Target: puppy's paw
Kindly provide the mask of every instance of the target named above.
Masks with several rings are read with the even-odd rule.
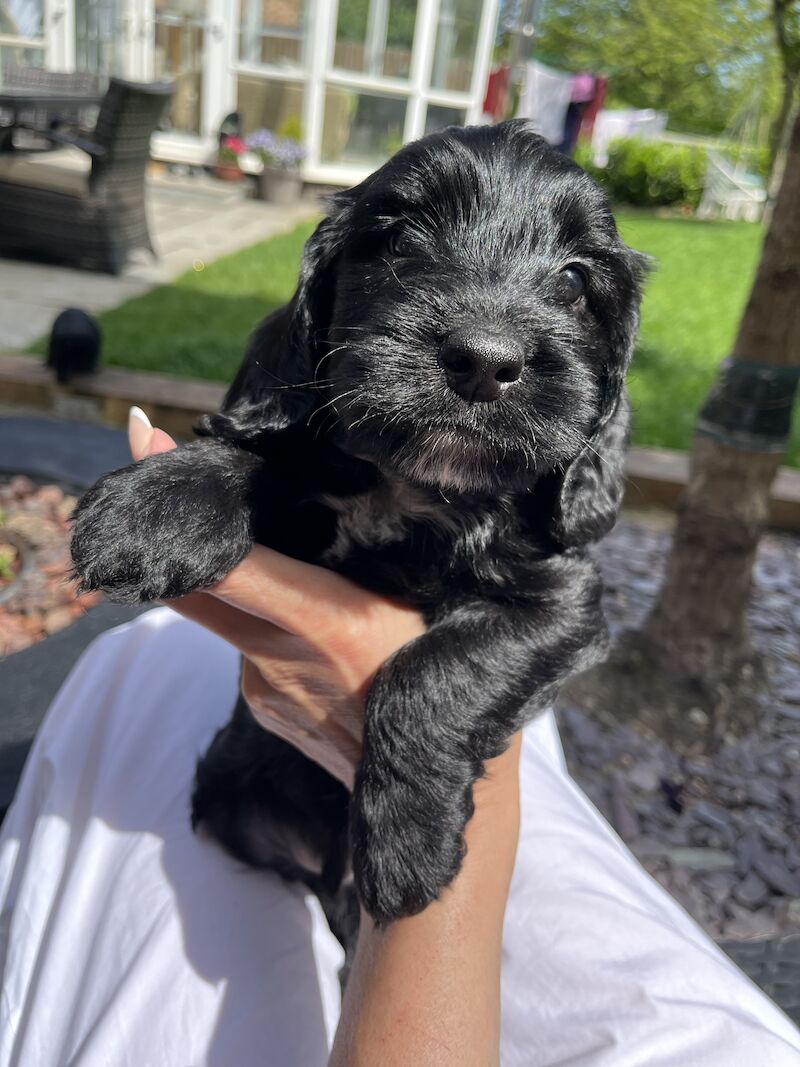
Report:
[[[177,598],[220,581],[244,556],[252,543],[245,473],[236,466],[236,450],[216,443],[200,442],[173,451],[155,455],[129,467],[102,477],[81,499],[74,514],[71,550],[75,572],[85,590],[101,590],[118,603],[132,603]]]
[[[354,871],[358,893],[364,907],[379,926],[385,926],[399,918],[415,914],[434,901],[458,873],[464,853],[463,830],[472,811],[471,785],[466,784],[454,795],[443,797],[440,783],[411,778],[383,780],[373,777],[368,768],[359,777],[352,807],[351,832]]]

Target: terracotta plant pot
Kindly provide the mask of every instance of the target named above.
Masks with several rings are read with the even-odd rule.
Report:
[[[219,179],[224,181],[235,182],[240,181],[243,177],[243,173],[237,164],[227,163],[216,163],[213,168],[214,176]]]
[[[290,205],[299,199],[302,189],[302,180],[297,172],[273,168],[265,166],[259,176],[258,185],[259,199],[281,205]]]

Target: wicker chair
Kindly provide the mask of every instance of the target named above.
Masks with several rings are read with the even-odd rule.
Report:
[[[160,83],[141,85],[112,78],[90,140],[56,129],[46,132],[50,140],[61,148],[47,153],[12,152],[0,159],[0,253],[92,266],[111,273],[120,273],[134,247],[153,251],[145,211],[145,174],[150,138],[173,91],[171,85]]]
[[[34,147],[50,147],[48,141],[37,131],[56,126],[66,126],[85,129],[96,121],[97,107],[76,102],[75,105],[61,105],[56,113],[39,105],[30,105],[13,117],[17,128],[13,130],[13,146],[25,150]],[[31,67],[12,67],[3,71],[3,88],[28,89],[91,95],[98,94],[100,81],[96,75],[84,72],[63,72]]]

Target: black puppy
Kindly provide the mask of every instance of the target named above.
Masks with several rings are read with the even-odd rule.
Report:
[[[317,562],[421,607],[429,628],[383,666],[368,695],[363,757],[351,802],[341,784],[255,723],[242,702],[199,766],[193,814],[241,858],[308,882],[336,912],[337,894],[352,860],[359,897],[379,924],[416,912],[436,897],[458,871],[475,779],[519,727],[551,702],[565,679],[601,658],[605,642],[598,575],[584,548],[611,528],[620,505],[628,413],[623,381],[636,333],[642,258],[620,240],[605,196],[583,172],[518,121],[492,127],[452,128],[407,146],[358,187],[340,194],[306,246],[297,293],[259,327],[220,413],[201,420],[202,440],[107,476],[86,494],[77,511],[72,549],[83,584],[125,601],[168,599],[217,582],[241,560],[254,540],[304,560]]]

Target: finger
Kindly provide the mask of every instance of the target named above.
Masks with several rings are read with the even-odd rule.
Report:
[[[177,447],[175,442],[170,436],[160,429],[153,428],[148,417],[141,408],[134,406],[129,410],[128,429],[128,438],[131,454],[136,461],[154,454],[167,451]]]
[[[269,642],[281,637],[286,637],[286,631],[266,620],[256,618],[251,614],[240,610],[206,593],[198,592],[168,602],[168,606],[184,617],[201,625],[226,641],[245,654],[251,654],[265,647]]]
[[[346,613],[384,603],[385,599],[363,589],[347,579],[324,568],[299,561],[257,544],[242,562],[221,581],[206,591],[231,606],[299,635],[330,628],[332,618],[341,618]]]

